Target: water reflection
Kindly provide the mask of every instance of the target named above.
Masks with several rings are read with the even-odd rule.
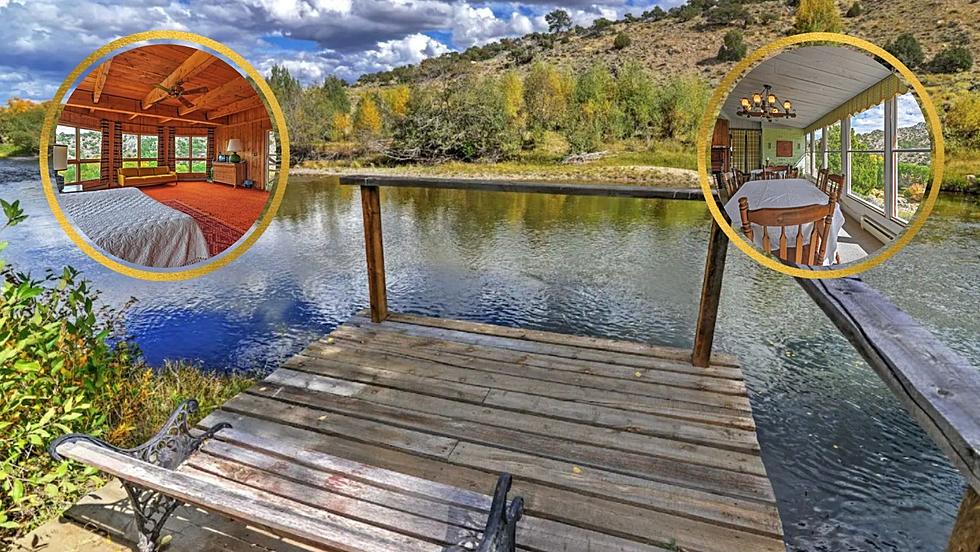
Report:
[[[690,347],[710,217],[701,202],[663,201],[399,189],[383,192],[383,216],[390,303],[397,310]],[[878,379],[793,280],[759,267],[734,248],[730,249],[717,338],[719,348],[737,354],[744,365],[768,471],[774,483],[791,550],[942,550],[962,489],[962,481]],[[358,191],[324,178],[292,178],[277,217],[255,246],[229,266],[194,281],[170,283],[132,280],[107,271],[79,253],[61,233],[41,197],[34,164],[0,163],[0,197],[22,199],[32,219],[3,237],[12,241],[6,256],[21,269],[39,270],[68,263],[83,269],[114,305],[134,295],[140,301],[128,317],[129,329],[154,365],[174,357],[198,359],[208,368],[270,368],[367,305]],[[866,280],[930,326],[945,342],[980,366],[977,317],[980,290],[973,285],[980,266],[980,208],[971,200],[945,196],[914,243],[885,265],[866,274]]]

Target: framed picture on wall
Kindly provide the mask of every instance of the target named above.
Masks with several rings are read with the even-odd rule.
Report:
[[[776,157],[793,157],[794,142],[787,140],[776,140]]]

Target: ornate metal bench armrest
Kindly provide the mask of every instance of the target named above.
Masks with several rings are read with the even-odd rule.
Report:
[[[205,442],[219,431],[232,426],[226,423],[217,424],[208,430],[197,435],[192,434],[189,422],[190,417],[199,410],[197,400],[190,399],[180,404],[171,415],[161,430],[147,442],[130,449],[121,448],[89,435],[73,433],[58,437],[49,444],[48,453],[57,462],[65,460],[58,452],[58,447],[65,443],[83,441],[165,468],[174,470]],[[161,493],[140,487],[120,478],[122,484],[128,495],[135,514],[139,536],[138,549],[142,552],[155,552],[159,546],[160,531],[180,502]]]
[[[475,552],[514,552],[516,545],[516,526],[523,514],[523,497],[514,497],[509,506],[507,496],[511,488],[512,478],[510,474],[504,473],[499,477],[483,537]]]

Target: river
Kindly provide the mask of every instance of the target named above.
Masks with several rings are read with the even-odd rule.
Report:
[[[686,347],[692,344],[710,216],[701,202],[643,200],[402,189],[383,192],[383,215],[390,305],[394,310]],[[715,347],[738,356],[745,371],[766,465],[776,492],[790,551],[938,551],[944,549],[965,483],[868,366],[792,279],[760,267],[734,247],[730,248]],[[325,177],[292,177],[277,217],[254,247],[229,266],[199,279],[173,283],[147,282],[120,276],[88,259],[64,236],[43,199],[35,161],[0,161],[0,198],[20,199],[31,219],[2,235],[11,244],[3,256],[18,269],[39,272],[69,264],[84,271],[110,305],[122,305],[131,295],[139,300],[126,316],[127,328],[153,366],[177,358],[196,360],[205,369],[268,370],[367,305],[359,192]],[[980,206],[975,199],[944,195],[917,239],[892,259],[863,278],[932,329],[947,344],[980,366],[980,252]]]

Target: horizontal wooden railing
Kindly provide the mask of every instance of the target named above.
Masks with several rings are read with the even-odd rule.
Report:
[[[959,470],[968,484],[947,550],[951,552],[977,552],[980,548],[980,412],[980,370],[940,341],[920,323],[858,278],[801,279],[797,281],[881,378],[929,436]]]
[[[947,550],[951,552],[980,552],[980,381],[980,371],[943,344],[918,322],[856,277],[837,279],[797,279],[800,284],[887,385],[937,445],[961,472],[969,483]],[[700,189],[667,189],[655,187],[481,180],[364,176],[343,176],[340,183],[361,186],[372,319],[379,322],[387,317],[380,211],[379,187],[405,187],[682,200],[704,200]],[[692,358],[693,365],[707,366],[710,360],[729,238],[713,220],[709,241]],[[725,197],[716,193],[714,199],[723,204]]]
[[[624,185],[604,185],[577,183],[563,183],[467,179],[379,176],[341,176],[341,184],[371,187],[390,187],[452,189],[479,191],[556,194],[565,195],[619,197],[651,199],[703,200],[704,194],[700,188],[682,189]]]
[[[699,189],[678,189],[643,186],[607,185],[463,179],[377,176],[341,176],[340,184],[360,186],[363,210],[371,318],[376,322],[384,320],[388,313],[385,278],[379,188],[385,187],[429,188],[497,192],[537,193],[588,196],[621,197],[646,199],[703,200],[705,194]],[[707,367],[710,363],[728,241],[727,235],[713,223],[709,243],[691,361],[696,366]]]

